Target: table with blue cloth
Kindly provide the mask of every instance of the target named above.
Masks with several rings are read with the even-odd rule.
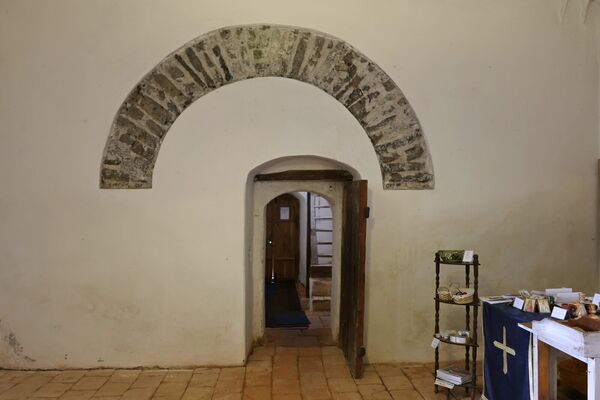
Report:
[[[484,365],[484,394],[481,399],[494,400],[528,400],[532,398],[530,379],[533,373],[532,368],[532,351],[531,334],[520,328],[517,324],[546,318],[550,314],[533,313],[525,312],[513,307],[511,303],[491,304],[483,302],[483,325],[485,350]]]

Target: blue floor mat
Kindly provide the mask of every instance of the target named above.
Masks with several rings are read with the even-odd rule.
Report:
[[[310,322],[302,309],[294,281],[281,281],[277,282],[270,282],[265,285],[265,305],[266,327],[308,327]]]

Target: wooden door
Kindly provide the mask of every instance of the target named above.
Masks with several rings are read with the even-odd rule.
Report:
[[[299,270],[299,200],[290,194],[284,194],[272,200],[267,206],[266,252],[265,269],[265,277],[266,281],[270,281],[273,275],[276,281],[287,280],[297,280]]]
[[[356,378],[361,378],[363,371],[363,358],[365,351],[363,340],[364,336],[365,267],[366,235],[366,218],[368,218],[367,197],[367,181],[362,181],[345,182],[344,187],[343,214],[342,259],[341,274],[340,313],[340,334],[339,343],[344,352],[347,361],[352,374]]]

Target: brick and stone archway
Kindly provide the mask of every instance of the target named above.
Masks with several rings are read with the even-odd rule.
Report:
[[[347,108],[362,126],[372,143],[379,160],[384,189],[432,189],[434,184],[432,163],[419,121],[403,93],[388,75],[376,64],[346,42],[326,34],[303,28],[273,25],[246,25],[222,28],[203,35],[189,42],[165,58],[140,81],[129,94],[119,109],[113,123],[102,160],[100,188],[151,188],[152,174],[162,141],[177,117],[194,101],[213,90],[230,83],[258,77],[284,77],[312,84],[331,95]]]

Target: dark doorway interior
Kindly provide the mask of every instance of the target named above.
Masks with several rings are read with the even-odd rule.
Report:
[[[300,204],[298,199],[290,194],[284,194],[272,200],[267,206],[267,213],[265,279],[265,318],[267,327],[307,327],[310,323],[302,309],[296,285],[299,272],[299,240],[300,236],[299,215]]]

